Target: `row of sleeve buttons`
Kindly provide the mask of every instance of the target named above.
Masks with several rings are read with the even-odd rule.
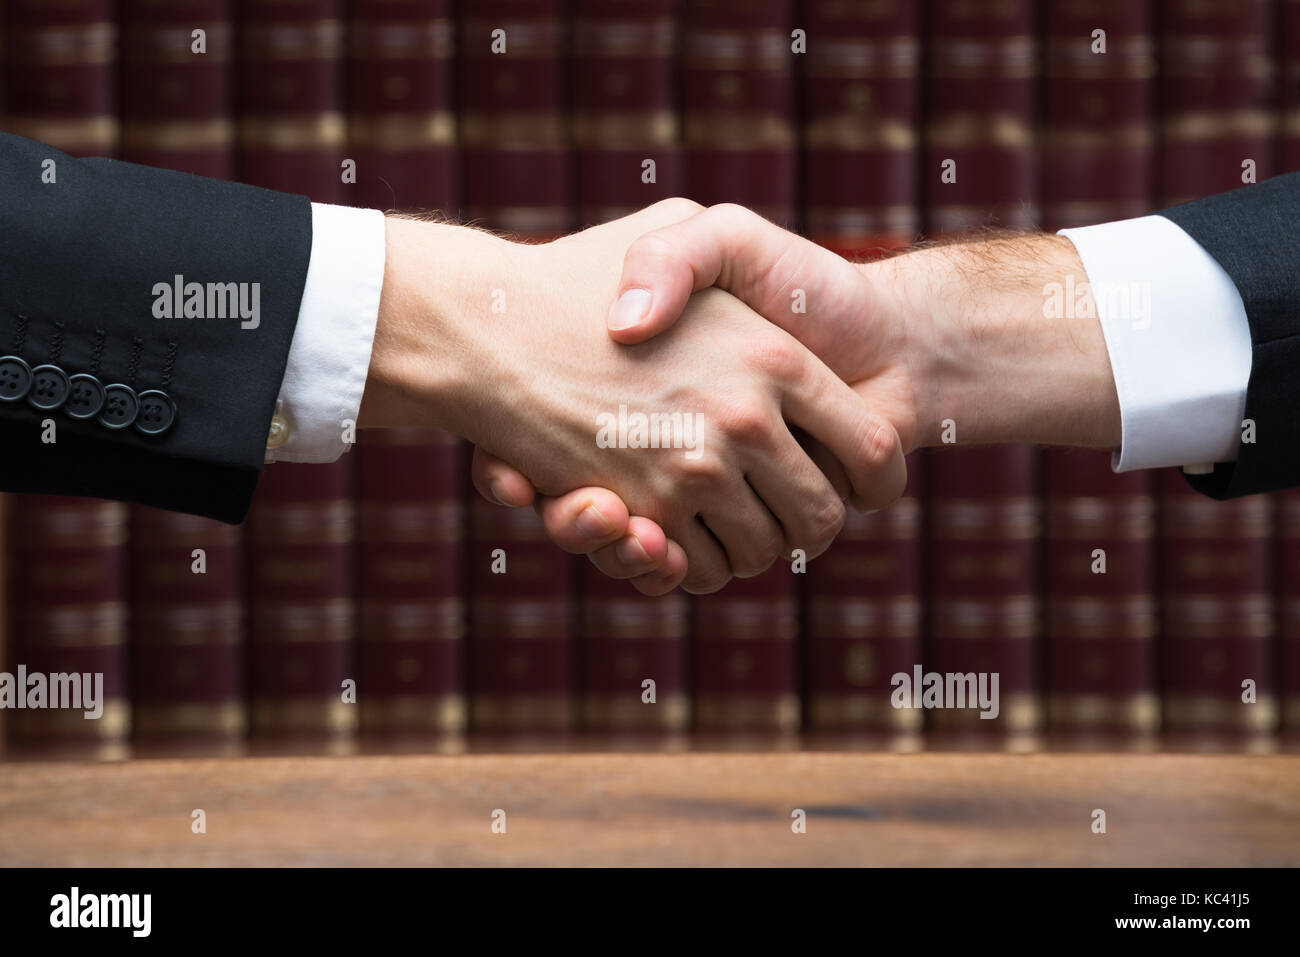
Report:
[[[0,356],[0,402],[15,403],[26,399],[29,405],[41,411],[63,410],[66,415],[77,420],[97,419],[100,425],[111,430],[121,430],[134,426],[139,433],[152,436],[161,435],[170,430],[176,420],[177,410],[174,401],[163,391],[149,390],[138,393],[129,386],[118,383],[105,385],[95,376],[83,372],[70,376],[58,365],[46,364],[32,368],[20,356]]]

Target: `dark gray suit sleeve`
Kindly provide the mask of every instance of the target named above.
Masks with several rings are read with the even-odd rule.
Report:
[[[1218,464],[1212,474],[1187,477],[1196,489],[1215,498],[1224,499],[1300,486],[1300,173],[1292,173],[1240,189],[1160,211],[1197,241],[1226,271],[1243,299],[1252,341],[1252,367],[1246,396],[1245,417],[1255,422],[1255,442],[1240,445],[1237,462]]]
[[[105,159],[76,159],[32,140],[0,133],[0,476],[0,488],[11,491],[92,496],[136,502],[237,522],[243,519],[262,468],[268,428],[281,385],[306,278],[312,240],[310,203],[306,198]]]

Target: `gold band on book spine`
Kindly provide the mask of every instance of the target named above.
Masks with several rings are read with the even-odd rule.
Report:
[[[803,132],[805,146],[814,149],[830,149],[852,151],[878,150],[889,151],[902,151],[915,149],[918,143],[917,133],[911,125],[888,117],[876,118],[853,114],[838,114],[818,118],[807,125]]]
[[[775,149],[793,148],[797,139],[795,131],[787,116],[780,114],[764,114],[741,111],[693,111],[686,116],[684,132],[685,140],[692,148],[726,151],[741,151],[766,148]]]
[[[248,59],[264,62],[287,62],[336,59],[343,53],[343,25],[338,19],[325,19],[312,22],[272,23],[246,23],[241,31],[241,54]]]
[[[771,695],[748,695],[716,694],[704,692],[699,695],[696,703],[697,727],[705,731],[731,731],[750,730],[773,731],[798,731],[800,723],[800,702],[798,696],[793,694]]]
[[[1028,149],[1034,145],[1035,133],[1023,117],[1015,114],[997,113],[982,113],[960,113],[931,121],[926,130],[927,145],[932,149],[960,149],[979,148]]]
[[[244,147],[285,151],[298,150],[334,149],[343,146],[346,136],[346,122],[341,113],[331,111],[309,116],[291,115],[269,116],[245,116],[240,123],[240,140]]]
[[[662,147],[676,145],[680,135],[680,127],[677,115],[669,111],[637,112],[619,112],[577,113],[571,119],[571,129],[574,141],[579,146],[608,150]]]
[[[1161,124],[1161,136],[1167,141],[1186,143],[1191,142],[1216,141],[1231,142],[1244,138],[1264,138],[1273,136],[1278,128],[1278,119],[1274,114],[1261,110],[1245,110],[1241,111],[1199,111],[1180,114],[1164,119]]]
[[[364,148],[379,148],[390,151],[414,150],[453,145],[456,139],[456,119],[449,111],[437,111],[418,114],[389,114],[375,115],[353,114],[349,116],[347,135],[350,144]]]
[[[49,67],[78,67],[113,64],[116,56],[116,25],[110,22],[58,26],[48,25],[16,32],[6,49],[12,65],[25,69],[39,69]]]
[[[988,733],[1001,734],[1019,734],[1035,732],[1042,726],[1043,706],[1039,697],[1031,693],[1000,694],[999,716],[995,719],[980,718],[980,707],[928,709],[929,725],[937,731],[977,730]]]
[[[1163,711],[1167,729],[1174,730],[1207,728],[1251,732],[1271,732],[1277,729],[1280,713],[1277,699],[1269,695],[1260,694],[1254,704],[1243,703],[1235,693],[1226,698],[1196,695],[1166,694]]]
[[[182,152],[193,152],[226,148],[234,145],[235,129],[233,122],[226,118],[212,118],[203,120],[132,121],[125,124],[122,129],[122,143],[125,150],[162,150]]]
[[[1117,696],[1076,693],[1050,694],[1048,701],[1048,725],[1069,728],[1094,728],[1107,726],[1145,732],[1153,732],[1159,730],[1161,718],[1161,702],[1158,695],[1148,692]]]
[[[574,707],[567,693],[532,695],[475,695],[471,702],[471,720],[474,731],[504,731],[508,730],[559,731],[572,729],[575,720]]]
[[[134,714],[135,734],[145,737],[217,736],[240,737],[247,733],[249,722],[247,708],[241,700],[207,704],[196,703],[162,704],[153,703],[137,705]]]
[[[468,723],[468,702],[463,695],[456,693],[445,694],[407,695],[378,698],[362,696],[360,703],[360,729],[363,734],[403,732],[420,733],[460,733],[466,730]]]
[[[921,731],[923,724],[924,709],[908,708],[894,708],[890,702],[890,693],[887,688],[871,693],[841,694],[813,694],[809,706],[810,724],[818,731],[846,730],[868,726],[895,731]]]
[[[355,731],[358,723],[358,705],[343,702],[337,693],[321,698],[280,700],[254,700],[252,707],[251,721],[254,734],[264,735],[309,734],[349,734]]]
[[[587,730],[647,730],[676,731],[686,729],[690,719],[690,702],[686,695],[679,693],[660,696],[654,704],[642,703],[639,693],[634,692],[621,695],[587,695],[583,701],[583,723]]]
[[[123,739],[129,736],[131,729],[131,707],[127,699],[109,699],[102,703],[102,713],[99,719],[86,719],[84,708],[6,709],[17,737],[34,740],[49,737],[93,738],[103,740]]]

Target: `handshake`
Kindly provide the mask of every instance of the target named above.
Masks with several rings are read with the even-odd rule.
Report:
[[[394,216],[387,220],[385,280],[359,425],[364,427],[431,426],[457,433],[477,445],[472,473],[479,493],[505,506],[537,504],[549,534],[566,551],[587,554],[600,570],[654,596],[674,589],[706,594],[799,553],[813,559],[831,544],[845,518],[845,501],[860,509],[882,508],[900,495],[906,482],[905,454],[921,446],[1024,442],[1113,447],[1121,441],[1119,405],[1101,326],[1091,313],[1045,319],[1045,288],[1087,280],[1071,241],[1052,235],[997,235],[925,248],[856,265],[737,206],[704,207],[678,198],[547,244],[525,245],[470,228]]]

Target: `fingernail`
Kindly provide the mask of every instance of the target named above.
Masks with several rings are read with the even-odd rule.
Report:
[[[504,482],[499,479],[492,479],[489,484],[489,490],[497,503],[502,506],[511,507],[505,496],[505,489]]]
[[[652,559],[636,537],[632,536],[620,541],[616,547],[616,555],[622,562],[632,565],[650,564]]]
[[[651,292],[640,288],[633,288],[625,291],[612,307],[607,322],[608,328],[612,330],[621,330],[637,326],[648,312],[652,298]]]
[[[580,533],[584,536],[591,539],[600,539],[606,537],[613,532],[613,526],[603,514],[593,505],[589,505],[579,514],[576,520],[576,525]]]

